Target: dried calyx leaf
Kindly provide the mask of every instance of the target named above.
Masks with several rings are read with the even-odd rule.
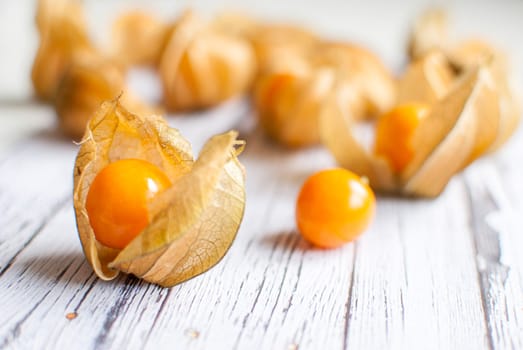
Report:
[[[509,70],[508,65],[508,59],[505,53],[501,50],[482,40],[476,39],[467,39],[459,42],[451,46],[446,52],[448,59],[458,72],[459,71],[466,70],[467,68],[487,63],[491,66],[492,70],[499,74],[506,76]]]
[[[414,57],[424,55],[434,48],[438,49],[448,62],[456,74],[460,75],[478,66],[489,66],[499,98],[499,130],[495,143],[487,150],[491,151],[500,147],[513,133],[520,120],[521,108],[518,98],[510,81],[510,70],[507,56],[504,52],[481,39],[468,39],[455,43],[449,41],[446,35],[434,35],[438,40],[430,40],[422,33],[427,32],[437,33],[447,33],[447,22],[444,11],[439,10],[429,11],[418,20],[412,36],[411,47],[424,47]],[[415,83],[421,83],[420,79]]]
[[[258,21],[246,14],[239,12],[231,12],[227,11],[218,14],[212,21],[211,25],[218,31],[223,32],[248,40],[255,37],[256,33],[258,33],[260,24]]]
[[[211,25],[202,21],[190,12],[186,12],[177,22],[170,34],[160,60],[159,71],[163,85],[165,104],[171,110],[185,110],[203,108],[217,104],[246,91],[250,86],[256,70],[256,60],[251,46],[243,39],[235,35],[217,29]]]
[[[302,28],[290,25],[276,24],[260,24],[257,28],[250,33],[249,39],[253,46],[256,54],[260,72],[264,75],[275,64],[282,61],[286,57],[290,55],[308,56],[316,48],[320,41],[316,35]]]
[[[193,161],[190,146],[177,130],[170,128],[161,117],[142,117],[129,113],[117,101],[105,103],[90,122],[76,160],[74,178],[74,202],[78,229],[85,255],[99,277],[107,280],[115,278],[119,271],[133,274],[147,281],[164,286],[172,286],[204,272],[216,264],[225,254],[234,239],[243,215],[245,199],[244,182],[244,170],[236,156],[242,151],[236,147],[244,144],[236,139],[238,133],[230,132],[215,136],[208,141],[197,160]],[[171,181],[172,186],[154,198],[149,207],[151,222],[128,246],[121,250],[110,249],[96,241],[85,206],[87,193],[94,178],[108,163],[127,158],[143,159],[162,169]]]
[[[430,113],[420,124],[414,136],[413,143],[416,151],[413,158],[401,175],[404,193],[422,196],[436,196],[442,191],[452,176],[460,171],[487,150],[493,143],[499,131],[498,127],[500,118],[499,111],[499,96],[495,88],[491,73],[487,67],[473,69],[466,73],[440,102],[434,105]]]
[[[115,99],[121,94],[124,86],[124,77],[123,72],[110,62],[103,60],[89,60],[84,62],[77,62],[71,65],[65,73],[63,78],[57,90],[56,97],[54,103],[58,118],[60,127],[63,132],[70,137],[78,140],[84,135],[86,126],[88,121],[99,108],[103,101]]]
[[[397,180],[386,160],[375,156],[363,146],[355,136],[354,129],[356,121],[351,115],[349,110],[344,107],[345,104],[341,95],[336,94],[332,94],[324,105],[319,116],[319,130],[321,141],[329,150],[340,165],[352,171],[361,176],[365,176],[368,180],[370,185],[373,189],[385,192],[395,192],[398,188]]]
[[[451,40],[447,34],[448,30],[448,18],[446,12],[440,9],[430,9],[420,16],[414,25],[411,35],[409,46],[409,54],[412,60],[420,59],[434,51],[440,52],[445,55],[450,64],[455,71],[459,73],[475,66],[488,63],[493,71],[499,70],[499,74],[506,75],[508,72],[508,60],[506,56],[502,51],[481,39],[469,39],[458,42]]]
[[[504,77],[497,74],[493,74],[495,83],[499,94],[500,104],[499,108],[500,112],[499,132],[494,143],[487,151],[494,151],[504,144],[513,134],[519,124],[522,112],[521,99],[520,101],[521,96],[517,94],[514,89],[510,84],[507,77]]]
[[[280,61],[273,62],[261,76],[255,86],[254,101],[261,127],[265,130],[268,135],[285,146],[300,147],[314,144],[320,142],[318,120],[321,113],[328,101],[331,94],[337,95],[344,107],[344,111],[353,119],[363,119],[383,112],[392,106],[396,98],[396,83],[378,58],[363,48],[348,44],[324,43],[317,44],[318,50],[305,54],[292,50],[283,52]]]
[[[448,92],[444,98],[440,100],[433,106],[429,115],[422,119],[413,137],[414,156],[404,170],[399,174],[394,174],[386,160],[378,157],[365,149],[354,136],[353,121],[340,107],[340,102],[335,99],[323,112],[320,120],[322,140],[334,155],[339,164],[363,176],[368,177],[371,185],[377,190],[417,196],[436,196],[443,190],[451,177],[487,151],[495,142],[500,133],[500,100],[490,67],[483,66],[472,70],[462,76]]]
[[[313,58],[313,65],[321,67],[330,66],[337,71],[338,80],[349,82],[355,89],[354,93],[360,96],[364,105],[364,108],[359,115],[352,112],[354,118],[364,118],[375,117],[382,114],[392,107],[396,100],[397,88],[396,83],[391,73],[377,56],[367,49],[353,44],[329,42],[331,43],[323,43],[317,48],[317,52]]]
[[[36,21],[37,29],[41,35],[47,31],[53,24],[57,17],[61,17],[65,14],[73,20],[75,25],[79,28],[86,28],[86,22],[83,13],[83,9],[80,1],[74,0],[38,0],[37,4]]]
[[[254,102],[260,124],[263,129],[271,138],[288,147],[300,147],[319,143],[318,122],[318,117],[320,110],[332,88],[334,80],[334,73],[331,69],[313,70],[309,68],[302,71],[288,71],[266,75],[257,82],[254,95]]]
[[[169,25],[153,15],[140,11],[133,11],[123,14],[114,22],[112,28],[111,57],[121,62],[125,65],[143,65],[156,66],[159,62],[160,57],[166,43],[168,35],[171,29]]]
[[[285,62],[287,57],[298,56],[307,56],[315,50],[320,42],[320,38],[310,31],[298,26],[286,23],[268,23],[254,18],[243,13],[235,12],[222,12],[213,20],[212,26],[220,31],[228,33],[241,38],[249,42],[254,49],[258,66],[258,70],[261,75],[273,71],[275,65],[279,65]]]
[[[98,55],[88,37],[82,10],[78,2],[61,0],[40,0],[38,8],[37,23],[40,34],[40,44],[33,64],[31,76],[36,95],[41,99],[50,100],[54,98],[57,88],[65,72],[74,61]]]
[[[104,101],[113,100],[121,95],[121,103],[133,112],[145,115],[156,115],[159,111],[147,105],[126,90],[125,81],[125,73],[122,67],[110,60],[98,57],[85,60],[79,60],[71,64],[64,76],[58,88],[54,102],[55,109],[58,117],[60,129],[69,137],[78,140],[84,135],[88,121],[100,107]]]
[[[445,56],[439,51],[432,51],[421,58],[414,61],[408,66],[406,71],[399,80],[398,87],[398,104],[413,102],[425,103],[431,105],[439,100],[446,95],[455,79],[455,74]]]
[[[411,59],[415,60],[424,56],[431,51],[446,51],[449,42],[448,35],[448,18],[446,12],[440,9],[429,9],[416,20],[413,27],[408,47],[408,52]]]

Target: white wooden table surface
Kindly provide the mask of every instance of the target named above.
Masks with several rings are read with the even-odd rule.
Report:
[[[253,122],[247,102],[239,100],[200,115],[170,119],[198,148],[209,135],[232,127],[239,128],[248,145],[241,159],[247,170],[247,210],[237,238],[226,257],[212,270],[179,286],[167,290],[124,275],[108,283],[96,278],[83,256],[75,227],[72,204],[72,169],[77,146],[55,134],[53,110],[32,101],[29,71],[37,42],[33,21],[34,2],[1,0],[0,5],[0,349],[454,349],[523,349],[523,136],[520,130],[501,152],[480,160],[451,182],[446,191],[436,200],[413,200],[378,197],[377,217],[371,229],[354,244],[328,251],[314,249],[297,235],[294,222],[294,201],[301,182],[313,171],[335,165],[331,157],[321,148],[290,152],[270,144],[252,128]],[[301,1],[236,1],[228,1],[227,6],[245,8],[270,18],[292,19],[333,37],[355,39],[375,49],[393,69],[399,70],[404,62],[403,46],[409,22],[427,3],[374,1],[364,2],[333,0],[305,4]],[[515,64],[523,63],[523,1],[502,1],[446,3],[456,21],[457,34],[477,33],[492,39],[510,52]],[[87,13],[98,40],[117,11],[129,7],[129,1],[87,1]],[[170,16],[186,5],[170,1],[136,2]],[[210,0],[189,2],[207,13],[222,6]],[[151,94],[143,79],[136,78],[133,85]],[[522,84],[523,80],[517,69],[515,78]],[[77,313],[72,320],[66,314]]]

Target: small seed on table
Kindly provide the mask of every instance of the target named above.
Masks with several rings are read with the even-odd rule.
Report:
[[[71,312],[66,314],[66,318],[69,320],[73,320],[74,319],[77,317],[77,313],[75,312]]]
[[[188,330],[187,330],[185,334],[190,337],[195,339],[199,337],[200,333],[199,331],[191,329],[190,329]]]

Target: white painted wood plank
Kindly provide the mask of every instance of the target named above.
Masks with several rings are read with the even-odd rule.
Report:
[[[215,269],[181,286],[166,290],[124,277],[108,283],[96,280],[82,257],[69,200],[16,258],[1,280],[2,302],[11,307],[0,321],[0,339],[12,345],[26,344],[50,348],[67,348],[79,344],[101,348],[167,348],[173,343],[200,350],[216,343],[223,348],[283,348],[297,346],[301,348],[346,348],[420,347],[429,348],[488,348],[488,341],[474,256],[465,189],[461,181],[456,179],[440,199],[433,201],[417,201],[380,198],[377,222],[358,244],[332,251],[313,250],[294,233],[294,199],[300,183],[312,171],[332,165],[332,160],[321,149],[311,149],[304,152],[285,152],[267,144],[256,134],[247,136],[250,147],[242,157],[248,171],[248,203],[245,220],[237,240],[228,255]],[[56,145],[46,146],[36,139],[37,147],[28,146],[28,154],[40,149],[53,150]],[[65,313],[76,311],[79,317],[70,321],[65,319]],[[57,184],[65,178],[62,171],[55,180]],[[42,155],[38,158],[42,162],[50,161]],[[50,323],[57,327],[40,327]]]
[[[466,176],[473,215],[474,235],[478,266],[489,333],[489,341],[493,349],[523,348],[523,261],[520,250],[523,245],[523,219],[521,215],[523,208],[522,202],[523,194],[521,183],[522,163],[518,161],[523,144],[521,131],[505,151],[497,157],[492,157],[479,163],[474,171],[467,171]]]
[[[0,348],[42,348],[46,343],[45,338],[50,336],[54,332],[60,332],[67,324],[66,313],[72,311],[63,305],[58,305],[61,298],[67,298],[67,302],[76,297],[78,292],[87,281],[94,282],[94,277],[83,256],[79,251],[78,243],[70,217],[73,213],[71,209],[71,200],[66,207],[60,209],[31,243],[27,248],[22,251],[13,264],[2,277],[2,312],[0,316]],[[53,322],[49,324],[43,323],[49,319]]]
[[[43,228],[52,215],[70,199],[72,191],[72,169],[75,152],[75,148],[71,142],[58,139],[46,130],[33,136],[33,140],[10,153],[8,157],[0,160],[0,209],[2,213],[0,218],[0,276],[9,267],[17,253],[32,240],[36,233]],[[48,152],[46,156],[41,156],[44,152]]]
[[[422,200],[383,198],[378,199],[378,217],[371,231],[358,242],[356,253],[356,265],[351,298],[349,328],[347,336],[348,348],[381,349],[385,348],[462,349],[483,349],[488,347],[486,330],[469,227],[468,210],[460,180],[456,179],[437,200]]]

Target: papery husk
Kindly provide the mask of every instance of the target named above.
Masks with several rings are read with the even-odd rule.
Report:
[[[398,93],[397,104],[410,103],[415,102],[430,105],[434,104],[447,94],[455,79],[456,75],[450,65],[445,55],[440,51],[431,51],[431,52],[409,64],[406,71],[398,81]]]
[[[65,73],[63,78],[57,90],[54,106],[58,117],[60,129],[68,136],[74,139],[78,140],[84,135],[86,126],[89,120],[101,106],[102,102],[115,99],[122,93],[125,84],[123,72],[111,62],[100,59],[95,60],[81,61],[72,64]]]
[[[429,9],[417,19],[414,25],[411,35],[408,52],[411,59],[414,60],[420,59],[434,51],[443,53],[452,67],[457,73],[461,73],[472,67],[488,63],[492,71],[505,77],[509,71],[508,58],[502,50],[481,39],[475,38],[468,39],[456,42],[449,37],[448,32],[449,23],[447,15],[445,11],[441,9]]]
[[[244,40],[234,35],[219,31],[211,25],[205,23],[190,12],[186,12],[174,26],[160,60],[159,71],[163,86],[165,104],[169,110],[189,110],[213,106],[230,98],[247,91],[251,84],[256,70],[256,59],[251,46]]]
[[[249,42],[252,46],[256,55],[259,75],[264,75],[269,72],[273,72],[276,66],[286,65],[291,66],[285,61],[295,56],[306,57],[313,53],[315,48],[320,44],[320,38],[314,33],[296,25],[279,23],[267,23],[240,12],[224,12],[219,14],[212,22],[212,26],[220,31],[239,37]]]
[[[321,110],[331,94],[336,94],[343,105],[343,109],[353,120],[369,118],[390,109],[396,99],[396,84],[391,75],[378,58],[364,48],[348,44],[330,43],[317,44],[318,52],[304,54],[295,50],[281,51],[279,59],[269,63],[264,74],[256,81],[254,92],[254,104],[262,129],[273,139],[286,147],[302,147],[320,143],[320,135],[318,122]]]
[[[268,70],[270,71],[275,62],[282,61],[282,57],[289,55],[309,56],[319,44],[320,40],[315,34],[297,26],[278,24],[261,24],[249,33],[249,39],[254,48],[259,68],[260,74],[265,74]]]
[[[446,59],[456,74],[460,75],[479,66],[487,66],[492,76],[499,101],[498,106],[499,113],[498,132],[495,140],[486,150],[490,152],[497,149],[508,140],[515,130],[519,122],[521,114],[521,102],[510,81],[511,76],[508,57],[502,50],[483,40],[475,38],[463,40],[456,43],[449,40],[446,34],[448,26],[445,13],[441,10],[429,11],[418,20],[412,35],[411,47],[424,47],[415,54],[411,54],[412,57],[423,55],[429,50],[436,48],[445,55]],[[423,34],[431,31],[433,37]]]
[[[503,76],[507,76],[509,69],[508,59],[505,53],[500,49],[480,39],[467,39],[453,45],[446,52],[448,59],[455,68],[459,70],[465,70],[468,68],[488,63],[494,73]]]
[[[386,160],[375,156],[362,145],[355,136],[354,131],[354,125],[357,121],[352,116],[349,109],[345,108],[345,102],[339,95],[334,93],[329,98],[324,105],[319,116],[319,131],[322,144],[326,146],[337,161],[339,165],[367,178],[371,187],[376,190],[383,192],[395,192],[398,188],[397,180]]]
[[[212,21],[212,26],[217,29],[240,38],[250,43],[254,50],[256,57],[258,74],[256,79],[263,77],[276,71],[295,70],[294,64],[302,64],[305,58],[309,58],[321,42],[319,37],[315,34],[301,27],[295,25],[279,23],[268,23],[257,20],[245,14],[237,12],[222,12]]]
[[[258,81],[255,88],[254,103],[260,125],[267,135],[279,143],[288,147],[303,147],[319,143],[318,117],[321,109],[332,88],[334,80],[334,72],[328,68],[321,70],[310,70],[280,73],[269,74]]]
[[[483,66],[471,70],[462,76],[444,98],[437,102],[431,109],[429,115],[422,119],[413,138],[414,157],[400,174],[394,174],[386,161],[366,150],[354,137],[351,118],[339,108],[340,104],[331,103],[329,109],[325,109],[320,120],[322,141],[330,150],[340,165],[354,171],[361,176],[366,176],[374,189],[384,192],[393,192],[412,196],[433,197],[442,192],[451,177],[488,150],[498,137],[500,116],[499,111],[499,97],[492,74],[488,67]]]
[[[116,19],[112,26],[111,57],[127,66],[137,65],[154,66],[158,64],[169,34],[172,29],[171,26],[153,15],[145,12],[136,10],[125,13]]]
[[[213,28],[219,31],[242,38],[246,40],[252,40],[259,31],[260,26],[262,25],[259,21],[244,13],[231,11],[225,11],[220,13],[212,20],[211,24]]]
[[[98,55],[88,36],[82,9],[78,1],[54,0],[44,0],[39,2],[37,17],[37,24],[40,34],[40,44],[34,60],[31,76],[36,95],[43,100],[53,100],[60,82],[71,63],[77,60]]]
[[[71,18],[78,28],[87,28],[84,16],[83,9],[81,1],[75,0],[37,0],[37,9],[35,19],[38,30],[40,34],[44,33],[51,27],[58,17],[60,17],[64,14]]]
[[[175,285],[203,272],[215,265],[224,255],[231,245],[243,216],[245,199],[244,184],[244,170],[236,157],[239,151],[234,148],[238,143],[236,139],[237,133],[232,132],[212,137],[202,150],[191,171],[177,182],[158,200],[168,202],[169,206],[159,213],[145,231],[126,247],[110,265],[128,273],[132,273],[148,281],[165,286]],[[156,260],[153,264],[151,257]]]
[[[517,93],[511,83],[511,71],[509,65],[509,60],[505,52],[498,48],[488,43],[478,39],[469,39],[461,42],[454,46],[448,54],[449,61],[459,70],[466,70],[479,65],[488,65],[492,74],[496,89],[499,95],[499,110],[500,116],[499,131],[495,142],[489,147],[488,151],[493,151],[497,149],[507,141],[517,128],[521,117],[521,107],[520,94]]]
[[[423,57],[431,51],[446,51],[449,45],[448,24],[448,18],[446,12],[441,9],[434,8],[426,11],[415,21],[410,37],[407,51],[411,59],[415,60]]]
[[[84,134],[88,121],[96,112],[104,101],[113,100],[122,95],[120,102],[134,113],[145,115],[157,114],[159,110],[145,104],[126,90],[124,69],[111,60],[100,58],[86,60],[82,60],[72,63],[66,72],[58,88],[54,102],[54,106],[58,117],[60,129],[69,137],[78,141]]]
[[[114,279],[120,271],[133,274],[147,281],[167,287],[177,284],[204,272],[213,266],[223,257],[234,239],[243,215],[245,199],[244,182],[244,170],[237,158],[243,143],[237,140],[237,133],[233,131],[212,137],[204,147],[197,160],[193,161],[190,145],[176,129],[170,128],[161,117],[141,117],[128,112],[116,101],[105,103],[90,122],[76,160],[74,176],[74,203],[79,234],[86,257],[99,277],[106,280]],[[111,162],[128,158],[143,159],[161,168],[171,180],[172,186],[154,198],[149,207],[151,222],[124,250],[109,249],[98,243],[90,226],[85,204],[89,187],[97,173]]]
[[[510,74],[509,60],[505,52],[498,48],[482,40],[476,39],[469,39],[460,42],[449,51],[448,58],[455,68],[462,71],[478,66],[484,65],[488,65],[490,71],[497,91],[499,95],[499,113],[500,117],[499,126],[499,130],[495,142],[489,147],[488,151],[494,151],[507,141],[514,132],[519,123],[521,115],[521,102],[510,80]]]
[[[104,103],[90,121],[75,162],[74,181],[74,201],[78,230],[85,256],[99,277],[106,280],[115,278],[119,271],[107,267],[120,251],[103,246],[97,242],[90,224],[85,206],[88,190],[96,175],[110,163],[122,159],[133,158],[144,159],[162,169],[172,181],[189,172],[192,165],[192,153],[190,144],[180,134],[177,130],[169,128],[163,119],[156,117],[144,118],[130,113],[117,101]]]
[[[460,171],[485,152],[495,140],[499,130],[499,96],[496,91],[491,72],[485,66],[468,71],[442,101],[434,106],[428,116],[424,118],[417,129],[413,138],[415,153],[413,158],[401,175],[403,186],[403,192],[420,196],[436,196],[442,191],[453,175]]]
[[[497,137],[495,141],[488,150],[490,152],[499,149],[515,132],[520,122],[522,112],[521,99],[521,94],[518,94],[508,80],[508,77],[498,76],[500,75],[494,75],[495,82],[499,93],[499,97],[500,101],[499,106],[500,116],[499,129]]]
[[[397,84],[392,74],[375,54],[363,47],[357,45],[345,43],[327,42],[329,43],[323,43],[317,47],[317,51],[313,58],[313,65],[323,67],[331,67],[337,71],[337,80],[347,80],[356,90],[352,92],[358,94],[364,104],[364,109],[360,115],[352,115],[356,118],[370,118],[378,116],[389,110],[394,104],[397,97]]]

